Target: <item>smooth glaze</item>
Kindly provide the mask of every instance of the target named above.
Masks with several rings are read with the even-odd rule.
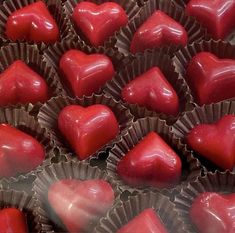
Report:
[[[123,101],[133,104],[137,104],[141,106],[144,106],[150,110],[155,111],[159,113],[163,113],[176,116],[179,111],[179,100],[177,94],[171,85],[167,80],[164,75],[158,67],[153,67],[147,71],[143,74],[137,77],[125,86],[121,93]]]
[[[106,40],[122,27],[126,25],[128,21],[128,17],[125,11],[121,6],[114,2],[108,2],[98,5],[94,3],[90,2],[81,2],[76,5],[72,17],[74,21],[77,26],[83,33],[93,46],[98,46],[102,45]]]
[[[17,60],[8,67],[4,72],[0,74],[0,106],[4,106],[12,104],[26,104],[30,103],[34,104],[38,102],[45,102],[49,97],[49,90],[47,84],[43,78],[23,62],[21,60]]]
[[[191,0],[187,5],[186,10],[187,14],[196,18],[200,23],[207,28],[209,33],[213,36],[214,39],[225,39],[234,29],[235,31],[235,1],[233,0],[210,0],[212,1],[204,0]]]
[[[195,224],[199,231],[199,233],[235,233],[235,194],[231,194],[221,195],[217,193],[210,192],[206,192],[199,195],[194,201],[190,209],[190,216],[193,223]]]
[[[0,233],[29,233],[26,221],[26,217],[25,217],[24,213],[19,210],[15,208],[7,208],[0,210]]]
[[[212,162],[219,167],[226,169],[232,169],[235,164],[235,115],[226,115],[213,124],[201,124],[193,128],[189,133],[186,138],[188,143],[192,149],[196,151],[202,156],[206,158]]]
[[[107,106],[101,105],[93,105],[86,108],[76,105],[71,105],[64,108],[60,113],[58,119],[58,125],[59,129],[62,133],[65,138],[69,143],[77,155],[80,160],[84,160],[97,151],[110,141],[114,139],[118,135],[119,129],[119,125],[114,114]]]
[[[13,12],[9,17],[6,24],[6,34],[9,39],[13,41],[20,40],[24,40],[38,42],[52,43],[56,42],[59,38],[59,30],[57,25],[55,21],[48,10],[44,2],[38,1]]]
[[[192,58],[188,65],[186,75],[187,81],[189,85],[195,94],[196,100],[199,105],[208,104],[218,102],[227,99],[235,97],[235,60],[229,59],[218,59],[214,54],[207,52],[200,52]]]
[[[107,211],[112,205],[114,201],[114,193],[112,188],[109,183],[103,180],[89,180],[83,181],[72,179],[66,180],[60,180],[56,182],[49,187],[48,196],[48,200],[51,206],[62,221],[70,233],[79,233],[84,232],[88,225],[90,223],[97,220],[100,216],[104,215]]]
[[[114,68],[112,62],[106,55],[100,54],[94,54],[88,55],[80,51],[76,50],[70,50],[61,57],[59,67],[64,76],[64,80],[67,85],[76,97],[81,97],[84,95],[88,96],[97,91],[109,80],[111,80],[114,74]]]
[[[166,143],[161,137],[154,132],[151,132],[146,136],[132,149],[120,160],[117,166],[117,171],[120,176],[124,181],[126,183],[132,186],[146,186],[150,185],[159,188],[165,188],[170,187],[178,183],[181,177],[181,161],[177,154]]]
[[[10,177],[15,175],[18,173],[23,173],[28,172],[34,169],[42,163],[45,157],[44,147],[35,139],[31,136],[7,124],[0,124],[0,177]]]
[[[152,208],[148,208],[150,209],[146,209],[143,211],[133,219],[116,232],[117,233],[167,233],[167,231],[162,223],[160,219],[156,214]]]
[[[133,53],[142,52],[147,49],[151,49],[159,47],[166,45],[179,45],[186,46],[188,38],[187,33],[184,27],[180,24],[170,17],[165,13],[159,10],[157,10],[141,25],[135,33],[131,42],[130,51]]]

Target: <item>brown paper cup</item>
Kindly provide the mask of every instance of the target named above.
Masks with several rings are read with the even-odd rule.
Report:
[[[129,1],[123,0],[99,0],[90,0],[90,2],[92,2],[96,4],[101,4],[105,2],[115,2],[119,4],[125,11],[128,17],[130,23],[135,17],[137,17],[140,11],[140,8],[136,2],[137,1],[131,0],[127,0]],[[86,44],[90,46],[92,46],[89,41],[84,35],[81,30],[77,27],[72,18],[72,15],[74,11],[74,9],[78,3],[83,2],[83,0],[67,0],[64,5],[64,8],[67,15],[68,20],[69,18],[69,23],[73,28],[73,30],[80,39],[82,41]],[[102,44],[105,45],[108,40]]]
[[[7,0],[3,2],[3,3],[0,7],[0,39],[4,42],[12,42],[6,37],[5,33],[7,20],[10,15],[17,10],[24,7],[37,1],[38,0]],[[60,40],[68,38],[72,36],[71,29],[70,25],[68,23],[68,19],[63,11],[62,4],[60,0],[46,0],[44,1],[48,8],[51,14],[55,20],[59,28],[60,32]],[[40,50],[43,50],[47,45],[44,43],[38,43]],[[34,42],[30,42],[28,43],[32,43]]]
[[[218,57],[222,59],[227,58],[231,59],[235,59],[235,46],[232,46],[230,43],[219,40],[218,41],[211,40],[207,41],[196,42],[190,45],[189,45],[177,52],[173,58],[173,62],[175,66],[177,72],[179,72],[183,78],[184,77],[187,81],[186,70],[188,65],[192,58],[198,53],[203,51],[210,52],[214,54]],[[195,104],[198,106],[197,102]],[[194,95],[194,99],[196,99],[195,97]]]
[[[62,84],[61,84],[57,73],[53,67],[52,67],[48,61],[43,60],[43,58],[40,54],[39,50],[38,50],[36,45],[29,45],[22,43],[11,43],[10,45],[4,46],[0,48],[0,55],[1,59],[0,64],[0,72],[4,72],[14,61],[19,60],[24,62],[32,69],[37,73],[43,78],[44,78],[49,88],[51,96],[66,95],[66,93],[63,89]],[[42,103],[30,104],[31,103],[24,105],[26,110],[30,111],[30,113],[36,114],[38,110]]]
[[[124,58],[124,56],[117,51],[115,51],[111,48],[106,48],[102,47],[96,48],[92,48],[81,43],[78,38],[76,38],[69,40],[65,40],[61,43],[57,43],[53,46],[49,46],[44,52],[44,58],[57,70],[60,75],[60,77],[63,77],[63,75],[59,68],[59,62],[63,54],[69,50],[74,49],[81,51],[87,54],[103,54],[109,57],[111,60],[113,64],[116,71],[120,69],[125,64],[129,62],[129,58]],[[63,86],[69,96],[74,97],[73,93],[71,91],[67,86],[68,85],[63,84]],[[96,94],[100,94],[102,92],[102,88],[99,90],[97,90]],[[61,81],[63,82],[62,78]]]
[[[190,0],[172,0],[174,4],[176,4],[177,7],[180,7],[185,8],[185,7]]]
[[[133,117],[128,109],[123,106],[120,102],[114,100],[111,96],[103,95],[93,95],[89,97],[85,97],[81,99],[74,99],[67,97],[61,97],[53,98],[46,103],[42,106],[38,115],[38,120],[40,125],[49,130],[53,134],[53,138],[55,142],[55,145],[63,149],[67,153],[71,153],[74,155],[73,149],[66,143],[63,137],[59,131],[57,125],[58,115],[61,110],[65,107],[72,104],[79,105],[85,107],[96,104],[102,104],[108,106],[114,113],[118,122],[119,122],[120,132],[118,136],[113,140],[108,143],[102,148],[89,158],[96,157],[101,152],[105,152],[107,148],[110,148],[119,138],[123,134],[133,121]]]
[[[165,196],[159,193],[147,192],[148,193],[141,194],[134,196],[130,197],[127,201],[121,203],[109,211],[107,215],[99,221],[93,232],[94,233],[116,233],[118,229],[119,229],[139,214],[144,210],[149,208],[153,208],[156,213],[160,218],[165,227],[169,233],[186,233],[184,226],[182,222],[179,218],[176,210],[175,209],[175,205]]]
[[[220,172],[216,171],[215,173],[208,173],[206,176],[200,177],[195,181],[190,183],[184,188],[183,188],[179,194],[175,196],[174,202],[176,206],[177,211],[180,217],[185,224],[185,230],[186,228],[188,233],[189,232],[195,233],[197,232],[190,219],[189,215],[189,211],[192,204],[194,200],[200,193],[207,192],[216,192],[222,194],[234,193],[235,191],[235,174],[228,171],[224,172]]]
[[[104,172],[96,168],[89,166],[89,164],[85,162],[73,161],[63,162],[57,164],[53,164],[44,168],[44,170],[40,173],[38,173],[37,178],[34,183],[33,189],[34,193],[34,197],[36,201],[36,207],[34,213],[37,220],[37,226],[38,232],[66,232],[57,216],[55,214],[49,204],[47,198],[49,187],[55,182],[62,179],[76,179],[80,180],[99,179],[103,179],[107,181],[112,187],[114,191],[116,197],[115,202],[119,201],[119,192],[117,186],[109,176]],[[88,226],[89,231],[86,232],[91,232],[91,230],[94,226],[94,222]]]
[[[201,124],[210,124],[215,122],[222,118],[224,115],[231,114],[235,114],[235,101],[225,101],[217,103],[208,105],[206,105],[193,109],[192,111],[186,112],[176,121],[172,128],[173,133],[185,143],[186,143],[186,139],[185,138],[186,136],[196,125]],[[202,165],[205,166],[205,169],[210,171],[214,171],[219,168],[215,166],[215,165],[204,158],[197,153],[195,151],[195,156],[198,157]]]
[[[182,176],[179,184],[171,188],[171,192],[181,188],[183,186],[189,181],[194,180],[201,174],[201,167],[199,161],[193,157],[192,153],[186,149],[186,146],[172,133],[170,128],[165,121],[157,118],[143,118],[133,123],[131,127],[128,130],[113,147],[110,152],[107,161],[107,171],[113,178],[118,186],[122,192],[125,191],[133,192],[136,191],[142,192],[146,190],[158,190],[157,188],[151,187],[132,187],[126,184],[122,179],[117,173],[117,164],[127,152],[137,145],[139,141],[151,131],[158,133],[179,156],[181,160],[182,164]]]
[[[12,189],[10,190],[0,190],[0,210],[6,208],[16,208],[23,212],[26,217],[27,221],[28,228],[31,233],[37,232],[36,229],[36,225],[33,214],[34,207],[35,203],[33,199],[28,195],[24,192],[20,192]]]
[[[193,99],[188,86],[183,78],[179,77],[178,72],[177,74],[170,58],[162,52],[155,52],[145,51],[142,56],[137,56],[133,62],[123,68],[120,72],[116,74],[114,78],[106,84],[104,88],[104,92],[112,95],[115,99],[120,100],[122,99],[121,94],[122,89],[131,81],[140,75],[144,73],[153,67],[159,67],[163,73],[166,78],[172,86],[177,93],[180,103],[180,107],[179,114],[180,116],[180,112],[186,111],[193,101]],[[156,116],[165,119],[170,123],[176,121],[177,117],[167,115],[162,113],[158,113],[147,109],[147,108],[139,106],[136,104],[132,104],[124,103],[131,111],[132,114],[137,118],[143,118],[149,116],[151,117]]]
[[[130,55],[130,50],[129,50],[132,39],[137,29],[157,10],[161,10],[163,11],[178,22],[183,26],[184,26],[188,34],[188,43],[190,43],[204,39],[207,35],[206,30],[202,28],[200,24],[196,22],[193,18],[186,16],[186,15],[181,8],[175,6],[171,1],[159,0],[148,0],[142,8],[140,12],[139,17],[137,17],[125,27],[118,32],[115,37],[112,37],[109,43],[113,45],[119,51],[125,55]],[[170,53],[173,53],[181,47],[175,46],[170,46]]]
[[[50,134],[37,123],[34,118],[27,113],[24,109],[4,108],[0,108],[0,123],[5,123],[9,124],[26,133],[32,136],[40,143],[44,146],[46,155],[46,158],[43,163],[33,170],[29,172],[24,174],[20,174],[14,177],[6,178],[1,178],[0,183],[4,182],[9,183],[13,183],[21,181],[35,178],[35,174],[39,171],[45,166],[51,163],[51,159],[54,157],[53,148],[53,143],[52,143]]]

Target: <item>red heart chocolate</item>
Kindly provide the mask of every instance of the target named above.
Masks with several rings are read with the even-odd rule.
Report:
[[[59,30],[57,25],[55,21],[51,15],[43,1],[38,1],[13,12],[9,17],[7,21],[6,28],[6,34],[9,39],[14,41],[19,40],[25,40],[37,42],[54,43],[59,39]]]
[[[194,56],[190,62],[187,68],[187,81],[194,93],[196,98],[199,105],[208,104],[221,101],[227,99],[235,97],[235,91],[234,93],[235,85],[235,60],[229,59],[219,59],[214,55],[208,52],[201,52]]]
[[[0,233],[29,233],[26,221],[26,218],[23,213],[19,210],[15,208],[6,208],[1,210],[0,211]]]
[[[109,183],[103,180],[89,180],[83,181],[73,179],[69,180],[62,180],[58,181],[50,186],[48,193],[48,199],[51,206],[62,221],[69,232],[74,233],[74,232],[78,233],[82,232],[86,229],[89,224],[95,221],[100,217],[105,214],[112,205],[114,201],[114,193],[112,188]]]
[[[125,225],[120,229],[116,232],[119,233],[163,233],[167,233],[167,231],[162,223],[160,219],[156,214],[152,208],[148,208],[150,209],[146,209]]]
[[[47,85],[43,78],[35,72],[23,62],[21,60],[17,60],[4,71],[0,76],[0,106],[22,103],[21,104],[44,102],[49,99],[49,90]]]
[[[76,105],[71,105],[64,108],[60,113],[58,119],[58,125],[59,129],[76,153],[79,159],[82,160],[87,158],[101,148],[106,144],[117,136],[119,131],[119,125],[116,119],[114,114],[107,106],[101,105],[93,105],[86,108]]]
[[[205,0],[191,0],[187,5],[186,10],[188,14],[196,18],[202,25],[206,27],[211,35],[216,39],[223,39],[229,35],[234,29],[235,31],[235,1],[233,0],[215,0],[211,1]]]
[[[28,172],[34,169],[42,163],[45,157],[44,147],[35,139],[31,136],[7,124],[0,124],[0,177],[10,177],[15,175],[18,173],[23,173]]]
[[[111,60],[107,56],[100,54],[95,54],[87,55],[81,51],[75,50],[70,50],[65,53],[62,57],[60,61],[60,68],[64,76],[65,81],[73,93],[77,97],[81,97],[84,95],[90,95],[95,92],[99,90],[108,80],[111,80],[114,74],[114,69]]]
[[[144,186],[148,185],[153,186],[159,188],[163,188],[170,187],[180,181],[181,173],[181,161],[177,154],[171,149],[159,135],[154,132],[151,132],[146,136],[131,150],[120,160],[117,166],[117,171],[118,173],[124,181],[126,183],[133,186]]]
[[[234,220],[235,216],[235,194],[221,195],[217,193],[210,192],[206,192],[199,195],[194,201],[190,209],[190,216],[192,221],[198,229],[200,233],[235,233],[235,224]]]
[[[150,110],[158,112],[176,116],[179,111],[179,100],[177,94],[158,67],[154,67],[149,70],[143,74],[137,77],[124,87],[121,94],[123,100],[129,103],[133,104],[137,104],[141,106],[144,106]]]
[[[226,115],[220,119],[220,120],[213,124],[201,124],[195,127],[191,130],[187,136],[187,142],[193,150],[197,151],[198,153],[212,162],[216,165],[224,169],[231,169],[234,167],[235,163],[235,115]]]
[[[186,46],[188,38],[187,33],[183,26],[181,25],[173,19],[163,12],[159,10],[157,10],[145,21],[135,33],[133,38],[131,42],[130,51],[133,53],[142,52],[147,49],[151,49],[159,47],[166,45],[181,45]]]
[[[128,17],[126,13],[122,7],[116,3],[112,2],[108,2],[98,5],[94,3],[90,2],[81,2],[76,5],[72,17],[78,27],[90,42],[93,46],[97,46],[101,45],[111,36],[118,30],[122,27],[126,25],[128,21]]]

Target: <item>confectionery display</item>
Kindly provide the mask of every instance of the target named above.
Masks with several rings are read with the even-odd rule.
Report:
[[[235,13],[235,2],[231,0],[93,0],[2,0],[0,4],[0,233],[180,233],[235,233],[234,215],[235,193]]]

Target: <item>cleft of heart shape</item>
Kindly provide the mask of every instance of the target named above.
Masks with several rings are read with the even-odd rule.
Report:
[[[114,74],[114,68],[112,62],[106,55],[100,54],[94,54],[88,55],[80,51],[76,50],[69,50],[61,57],[59,66],[62,73],[64,77],[64,81],[72,92],[74,96],[78,97],[82,97],[84,95],[88,96],[99,90],[107,81],[111,80]]]
[[[223,169],[231,169],[234,167],[235,163],[235,115],[226,115],[216,122],[212,124],[200,124],[196,126],[190,131],[186,137],[187,142],[194,151],[198,152],[202,156],[209,160],[219,167]]]
[[[179,157],[171,148],[158,134],[154,132],[150,132],[132,149],[128,153],[122,157],[117,166],[117,172],[123,180],[126,183],[132,186],[153,186],[159,188],[166,188],[171,187],[179,182],[181,175],[181,169],[182,165]]]
[[[31,136],[7,124],[0,124],[0,177],[10,177],[14,176],[19,173],[25,173],[30,171],[34,169],[42,163],[45,157],[45,152],[43,146],[35,139]]]
[[[172,18],[162,11],[157,10],[139,27],[135,33],[131,42],[130,51],[133,53],[142,52],[147,49],[152,49],[167,45],[180,45],[185,46],[188,40],[188,36],[186,31],[184,27]]]
[[[191,0],[187,5],[186,10],[187,14],[194,17],[205,27],[206,27],[209,32],[213,37],[215,39],[225,39],[234,29],[235,31],[235,1],[233,0],[215,0],[211,1],[205,0]]]
[[[171,85],[167,80],[164,75],[158,67],[153,67],[147,71],[143,74],[139,76],[134,79],[123,88],[121,95],[123,100],[129,103],[133,104],[137,104],[141,106],[144,106],[150,110],[175,116],[179,113],[179,100],[177,94]]]
[[[114,200],[114,192],[110,184],[104,180],[100,179],[88,180],[83,181],[74,179],[63,179],[65,180],[60,180],[52,184],[49,188],[48,195],[48,199],[49,203],[70,233],[80,233],[85,232],[89,224],[96,221],[110,209],[113,204]]]
[[[94,3],[90,2],[81,2],[76,5],[72,17],[76,25],[82,32],[90,42],[94,46],[99,46],[103,44],[106,40],[122,27],[126,25],[128,21],[128,17],[124,9],[118,4],[114,2],[108,2],[98,5]]]
[[[231,59],[221,59],[217,58],[214,54],[207,52],[200,52],[193,57],[189,63],[187,69],[186,74],[186,78],[189,85],[193,91],[197,101],[198,105],[208,104],[217,102],[235,97],[235,60]]]
[[[0,233],[26,233],[30,232],[28,230],[26,218],[23,212],[18,209],[14,208],[5,208],[1,210],[0,211]]]
[[[80,160],[83,160],[87,158],[103,147],[106,144],[117,136],[119,132],[119,125],[115,116],[113,112],[106,106],[97,104],[98,105],[93,105],[86,108],[76,105],[70,105],[64,108],[59,114],[58,121],[58,125],[59,129],[63,135],[75,152]]]
[[[235,194],[221,194],[213,192],[204,192],[197,196],[192,205],[190,209],[190,214],[191,220],[199,230],[199,233],[235,233],[235,224],[234,220],[235,216]]]
[[[6,25],[6,35],[9,39],[13,41],[20,40],[24,40],[37,42],[54,43],[59,39],[59,30],[57,25],[55,21],[48,10],[47,7],[43,1],[38,1],[13,12],[8,18]]]
[[[161,221],[161,219],[160,219],[152,208],[150,208],[144,210],[120,229],[116,232],[119,233],[155,233],[153,232],[160,233],[167,233],[167,231]]]
[[[12,104],[23,104],[32,103],[34,104],[38,102],[45,102],[49,97],[49,90],[47,84],[43,78],[23,62],[21,60],[17,60],[8,67],[4,72],[0,74],[0,106],[4,106]]]

